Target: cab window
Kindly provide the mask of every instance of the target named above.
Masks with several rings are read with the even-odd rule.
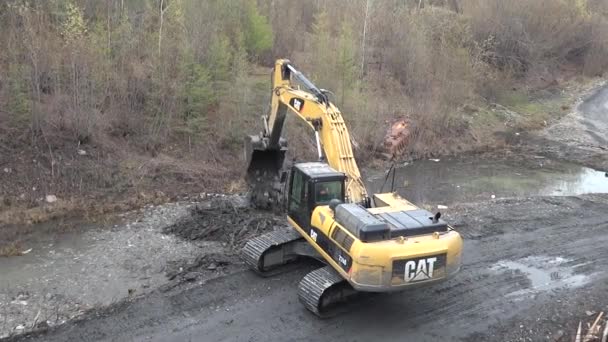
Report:
[[[301,173],[296,171],[293,175],[291,190],[289,198],[289,211],[295,211],[299,210],[301,204],[302,192],[304,183],[303,178]]]
[[[315,184],[315,203],[323,205],[328,204],[332,199],[336,199],[343,200],[343,181],[327,181],[325,182],[320,182]]]

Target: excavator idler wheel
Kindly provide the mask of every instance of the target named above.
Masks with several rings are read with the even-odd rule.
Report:
[[[345,307],[340,308],[340,304],[345,304],[348,299],[354,297],[358,292],[353,289],[347,281],[330,266],[326,266],[308,273],[301,281],[298,288],[298,296],[300,301],[307,309],[320,318],[327,318],[332,317],[341,312]]]

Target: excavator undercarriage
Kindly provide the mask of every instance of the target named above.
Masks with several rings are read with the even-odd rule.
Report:
[[[261,276],[266,277],[274,276],[290,270],[296,265],[295,261],[301,257],[313,258],[323,262],[322,256],[296,231],[288,227],[283,227],[252,239],[247,243],[242,252],[242,258],[248,266]],[[350,297],[355,295],[356,291],[330,266],[325,266],[309,273],[302,279],[298,287],[298,297],[305,307],[318,316],[323,317],[328,317],[332,315],[337,304],[345,302]]]

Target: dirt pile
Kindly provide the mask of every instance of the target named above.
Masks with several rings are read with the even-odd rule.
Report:
[[[187,240],[195,240],[216,241],[224,243],[230,250],[238,250],[245,244],[248,238],[272,230],[276,227],[285,226],[287,222],[283,216],[263,211],[256,210],[229,197],[215,199],[206,205],[198,205],[192,208],[190,215],[163,229],[164,234],[173,234]]]
[[[237,196],[226,197],[222,196],[199,204],[191,208],[188,215],[163,229],[164,234],[174,235],[185,240],[200,243],[205,252],[195,259],[169,263],[165,275],[172,281],[165,289],[169,289],[184,282],[190,282],[203,279],[216,277],[238,267],[241,262],[239,252],[249,238],[286,225],[285,216],[266,211],[254,210],[244,198]],[[221,243],[220,251],[209,253],[208,243]]]

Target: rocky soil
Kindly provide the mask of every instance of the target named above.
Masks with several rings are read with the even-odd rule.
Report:
[[[39,229],[48,232],[26,242],[20,248],[26,251],[25,255],[0,259],[2,274],[0,278],[0,336],[4,337],[33,330],[55,326],[80,316],[89,310],[132,299],[156,290],[166,291],[180,284],[198,282],[225,274],[241,267],[238,255],[238,249],[247,237],[272,229],[275,224],[285,224],[281,217],[250,209],[243,198],[238,196],[219,196],[201,199],[196,202],[182,202],[147,207],[141,210],[125,213],[113,223],[82,225],[78,231],[67,229],[65,233],[55,233],[64,229],[45,226],[77,224],[66,222],[52,222]]]

